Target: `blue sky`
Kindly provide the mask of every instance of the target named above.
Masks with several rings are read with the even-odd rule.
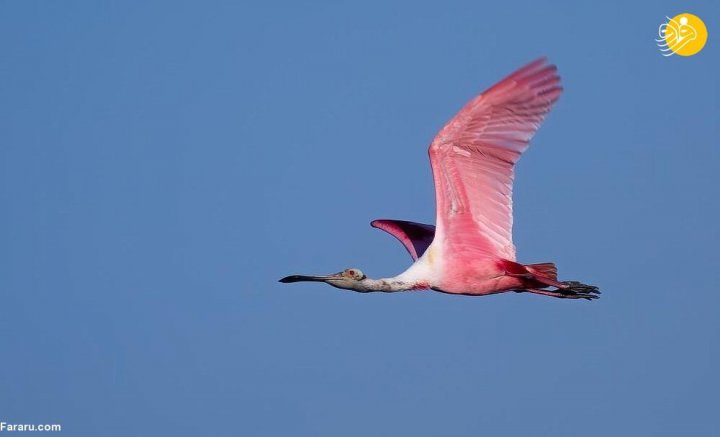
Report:
[[[0,422],[62,424],[66,435],[427,436],[716,435],[720,359],[720,289],[718,285],[720,127],[720,6],[715,2],[436,2],[80,2],[3,1],[0,5],[0,306]],[[520,262],[557,262],[562,277],[601,285],[604,295],[598,302],[576,302],[514,293],[473,299],[428,292],[368,295],[345,292],[317,284],[280,285],[276,279],[290,273],[327,273],[357,266],[374,278],[404,271],[410,260],[398,242],[367,224],[378,217],[433,222],[434,193],[425,149],[439,128],[469,99],[516,68],[542,54],[558,66],[566,91],[519,164],[515,187],[515,242]],[[710,32],[706,48],[697,56],[663,58],[654,45],[655,31],[663,18],[687,11],[702,17]]]

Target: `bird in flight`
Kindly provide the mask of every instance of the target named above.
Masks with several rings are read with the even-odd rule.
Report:
[[[558,281],[556,266],[552,263],[523,264],[516,261],[515,247],[512,241],[512,187],[515,165],[544,119],[562,92],[556,66],[548,64],[544,57],[521,68],[470,101],[437,135],[428,148],[436,194],[436,226],[399,220],[375,220],[370,225],[387,232],[399,240],[415,261],[406,271],[392,278],[370,279],[358,268],[350,268],[335,274],[318,276],[292,275],[279,280],[284,283],[304,281],[324,282],[334,287],[362,292],[391,292],[430,289],[444,293],[479,296],[511,291],[532,293],[560,298],[593,300],[601,293],[597,287],[574,281]]]

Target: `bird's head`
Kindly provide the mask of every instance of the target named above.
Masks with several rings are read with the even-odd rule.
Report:
[[[279,282],[286,283],[298,282],[305,281],[324,282],[337,288],[354,290],[359,291],[366,291],[367,289],[363,282],[367,279],[365,274],[360,270],[356,268],[348,268],[341,272],[333,274],[317,276],[305,275],[293,275],[287,276],[279,280]]]

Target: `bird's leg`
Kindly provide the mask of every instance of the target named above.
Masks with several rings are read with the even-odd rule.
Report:
[[[558,288],[554,290],[531,288],[517,291],[520,292],[526,292],[559,298],[576,299],[584,299],[591,300],[599,298],[598,294],[600,293],[597,287],[587,285],[579,283],[574,283],[578,285],[569,286],[568,288]],[[562,284],[567,285],[567,282]]]
[[[590,300],[599,298],[600,291],[598,287],[589,285],[576,281],[567,281],[561,282],[545,277],[536,275],[530,272],[524,273],[514,273],[506,271],[505,275],[520,279],[526,281],[533,281],[528,284],[530,287],[516,291],[520,292],[525,291],[538,294],[561,298],[566,298],[575,299],[582,298]],[[545,287],[554,287],[554,289],[545,289]],[[543,288],[535,288],[539,286]]]
[[[540,289],[528,288],[530,289],[519,290],[516,292],[528,292],[536,294],[554,297],[559,298],[580,298],[580,296],[574,296],[570,294],[552,290],[548,290]]]

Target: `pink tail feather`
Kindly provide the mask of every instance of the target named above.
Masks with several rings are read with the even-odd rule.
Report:
[[[524,266],[529,272],[535,275],[543,276],[552,280],[555,281],[557,280],[557,269],[554,263],[539,263],[537,264],[529,264]]]

